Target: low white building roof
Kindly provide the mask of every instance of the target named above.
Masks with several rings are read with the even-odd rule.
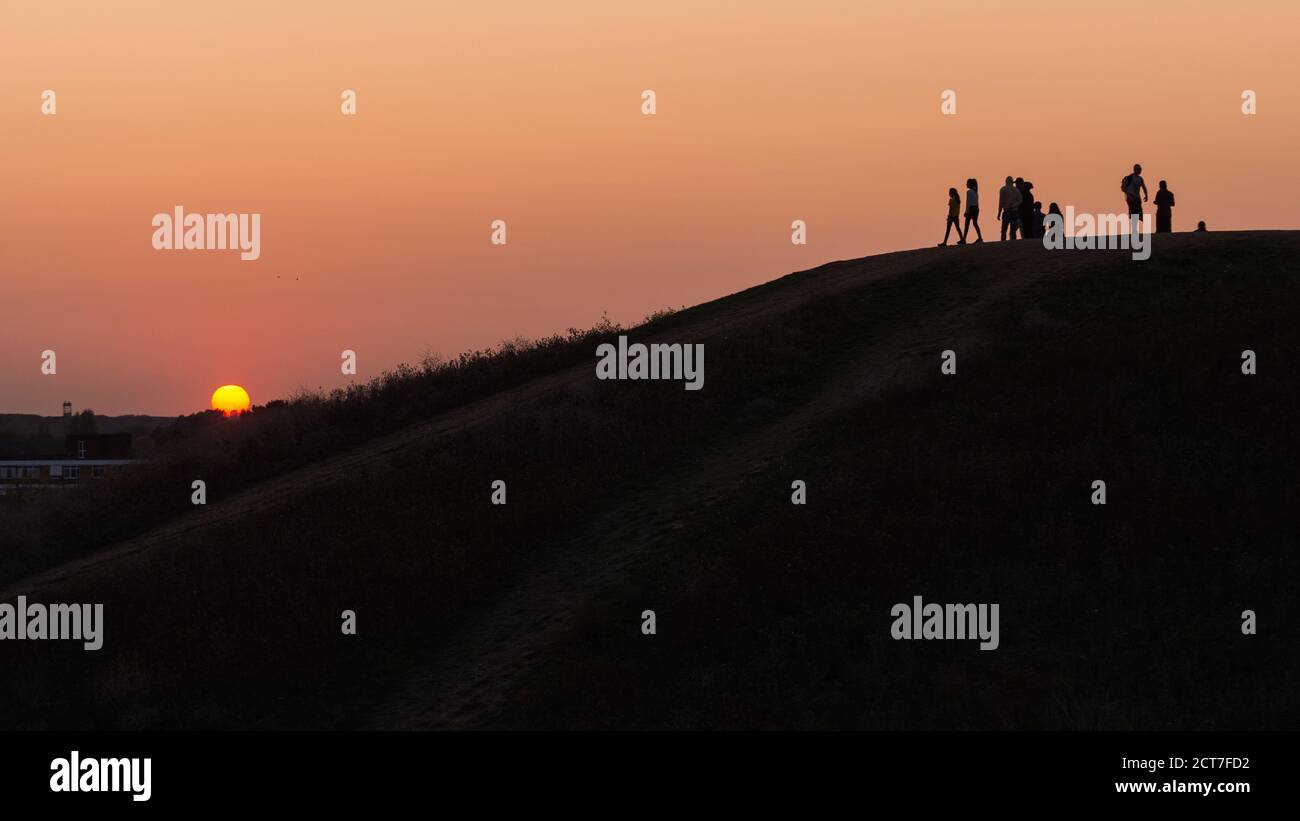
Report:
[[[108,466],[132,464],[138,461],[133,459],[78,459],[74,457],[60,459],[10,459],[6,460],[0,459],[0,466],[12,467],[17,466],[33,467],[56,466]]]

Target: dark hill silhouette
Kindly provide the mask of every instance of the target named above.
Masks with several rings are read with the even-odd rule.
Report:
[[[174,421],[174,417],[166,417],[142,415],[128,415],[114,416],[95,414],[97,430],[102,433],[131,433],[136,436],[145,436],[153,432],[157,427],[167,425]],[[22,414],[0,413],[0,435],[10,435],[23,436],[34,435],[47,431],[57,431],[61,433],[66,421],[63,416],[43,416],[35,414]]]
[[[1299,345],[1294,231],[1163,235],[1145,263],[1123,252],[1047,251],[1034,241],[903,252],[821,266],[656,320],[631,334],[638,340],[705,343],[706,388],[688,393],[679,382],[596,382],[594,333],[549,350],[537,369],[446,391],[461,398],[387,432],[355,422],[368,441],[350,448],[346,419],[328,450],[279,452],[266,470],[211,461],[208,506],[188,509],[188,480],[173,488],[181,501],[156,522],[121,519],[122,540],[48,562],[23,540],[0,602],[25,594],[47,601],[104,601],[108,620],[102,652],[33,641],[6,646],[0,727],[848,727],[1095,728],[1296,727],[1296,506],[1297,381],[1288,365]],[[986,654],[965,642],[892,642],[890,607],[918,595],[937,602],[1000,602],[1002,647]],[[108,500],[87,496],[48,532],[94,534],[79,522]],[[187,445],[185,469],[206,470],[194,455],[228,448],[226,427]],[[1241,610],[1260,613],[1260,635],[1241,636]],[[358,636],[339,635],[342,610],[357,611]],[[1089,504],[1091,481],[1108,481],[1108,505]],[[942,350],[958,352],[958,375],[939,375]],[[640,635],[641,610],[657,611],[658,635]],[[508,505],[489,504],[492,480],[508,482]],[[790,505],[790,483],[807,481],[808,505]],[[1255,350],[1261,372],[1244,377],[1239,353]],[[123,492],[152,487],[142,473]]]

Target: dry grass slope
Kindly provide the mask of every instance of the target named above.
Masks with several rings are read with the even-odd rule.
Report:
[[[631,333],[638,339],[705,343],[706,389],[687,393],[679,383],[596,382],[594,346],[617,330],[605,327],[439,374],[408,372],[360,397],[279,409],[233,444],[228,429],[200,428],[177,446],[177,459],[117,490],[141,500],[134,517],[113,513],[123,496],[85,497],[76,511],[5,511],[9,523],[42,524],[41,537],[3,536],[12,559],[4,596],[106,603],[106,647],[97,654],[54,643],[5,642],[0,727],[132,727],[1297,727],[1296,596],[1296,377],[1287,364],[1300,348],[1296,233],[1255,232],[1164,237],[1147,263],[1118,252],[1049,252],[1030,243],[912,251],[826,265],[657,320]],[[892,642],[889,607],[919,594],[931,601],[1000,602],[1003,646],[988,654],[965,642]],[[188,507],[189,470],[211,477],[208,507]],[[958,376],[939,376],[939,351],[958,351]],[[340,636],[339,611],[358,612],[360,635]],[[1260,613],[1260,635],[1240,635],[1240,611]],[[489,505],[490,482],[508,481],[509,505]],[[657,610],[659,635],[641,636],[639,613]],[[1107,479],[1108,505],[1089,504],[1089,484]],[[808,506],[789,504],[792,480],[808,482]],[[1242,349],[1257,351],[1260,374],[1240,374]],[[380,409],[408,408],[397,424]],[[95,518],[113,522],[108,541]]]

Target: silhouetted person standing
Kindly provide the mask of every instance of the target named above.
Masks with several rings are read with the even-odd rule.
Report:
[[[1159,183],[1159,190],[1155,196],[1156,214],[1156,233],[1170,233],[1172,229],[1172,209],[1175,205],[1174,195],[1168,190],[1166,181],[1162,180]]]
[[[1206,232],[1207,230],[1206,223],[1203,221],[1199,221],[1196,230],[1198,232]]]
[[[1020,201],[1021,205],[1017,207],[1017,217],[1021,230],[1021,236],[1024,237],[1024,231],[1025,223],[1023,219],[1023,206],[1026,193],[1024,186],[1024,179],[1021,177],[1015,177],[1013,184],[1020,196]]]
[[[970,177],[967,181],[967,190],[964,235],[968,237],[970,228],[973,222],[977,235],[976,243],[982,243],[982,233],[978,224],[979,208],[979,201],[978,184],[976,179]]]
[[[1142,169],[1141,164],[1134,164],[1133,173],[1125,177],[1122,181],[1122,189],[1125,194],[1128,207],[1129,216],[1137,215],[1140,220],[1142,213],[1142,202],[1148,200],[1148,191],[1141,173]],[[1139,200],[1139,193],[1142,198]]]
[[[1033,187],[1032,181],[1018,181],[1022,199],[1020,209],[1021,234],[1023,238],[1033,238],[1033,207],[1034,199],[1032,191]]]
[[[965,244],[965,240],[959,220],[961,202],[956,188],[949,188],[948,214],[946,222],[944,239],[938,246],[946,246],[952,228],[956,227],[958,232],[958,244]]]
[[[1033,205],[1033,210],[1031,216],[1031,229],[1033,238],[1043,238],[1045,235],[1045,215],[1042,211],[1042,203],[1036,200]]]
[[[998,217],[1001,221],[1001,240],[1005,241],[1009,238],[1014,240],[1019,229],[1019,208],[1021,204],[1021,194],[1014,184],[1012,176],[1007,176],[1005,184],[999,191]]]

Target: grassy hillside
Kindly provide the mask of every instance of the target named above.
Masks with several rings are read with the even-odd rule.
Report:
[[[831,264],[660,319],[631,333],[635,341],[704,342],[706,387],[690,393],[674,382],[597,382],[594,347],[616,329],[575,336],[470,389],[471,369],[438,377],[395,375],[387,391],[361,397],[320,436],[307,424],[279,426],[275,437],[221,426],[194,434],[178,459],[116,491],[137,494],[144,514],[114,518],[112,541],[89,525],[121,498],[83,496],[73,517],[44,510],[40,537],[27,535],[3,596],[105,603],[105,649],[89,654],[70,644],[5,642],[0,726],[11,727],[928,727],[1029,728],[1298,727],[1295,581],[1297,380],[1287,363],[1300,342],[1294,316],[1300,234],[1264,232],[1164,237],[1146,263],[1119,252],[1049,252],[1029,242],[924,250]],[[1002,647],[983,653],[972,642],[892,641],[890,608],[917,595],[934,602],[999,602]],[[424,397],[418,411],[381,426],[365,407],[383,396]],[[254,444],[279,441],[288,430],[310,438],[313,447],[268,449],[264,465]],[[208,506],[189,506],[189,474],[211,477]],[[340,635],[341,610],[357,611],[359,635]],[[492,480],[508,482],[508,505],[489,504]],[[1241,635],[1241,610],[1258,613],[1259,635]],[[939,353],[957,351],[958,374],[940,375]],[[1107,481],[1107,505],[1089,503],[1093,479]],[[641,635],[642,610],[656,610],[658,635]],[[789,503],[794,479],[808,483],[808,505]],[[1241,350],[1258,354],[1259,374],[1241,374]]]

